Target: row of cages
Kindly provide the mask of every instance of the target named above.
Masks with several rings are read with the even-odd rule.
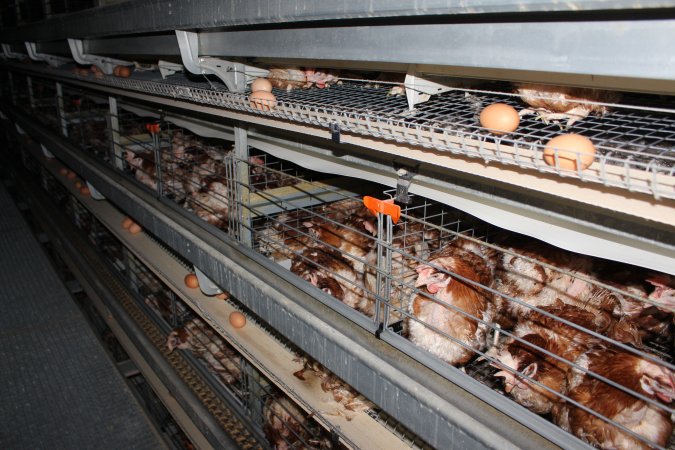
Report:
[[[267,78],[272,99],[257,98],[249,87],[242,93],[229,92],[220,80],[181,72],[168,76],[161,74],[156,64],[128,64],[131,76],[106,75],[94,66],[86,67],[67,64],[59,68],[41,68],[40,63],[25,61],[10,66],[24,70],[45,71],[64,77],[239,111],[322,127],[338,133],[343,131],[402,143],[442,154],[457,154],[532,170],[652,195],[656,198],[675,198],[675,110],[670,96],[627,93],[526,83],[514,84],[491,81],[446,79],[442,83],[448,92],[438,94],[410,109],[404,94],[415,87],[404,84],[404,75],[290,68],[272,68]],[[13,72],[13,78],[27,78],[24,72]]]
[[[331,179],[249,148],[249,158],[236,157],[230,141],[203,138],[168,122],[152,121],[125,112],[119,115],[118,138],[97,148],[103,136],[94,133],[85,137],[84,149],[91,149],[100,159],[164,200],[181,205],[208,229],[223,232],[296,275],[295,280],[340,312],[339,304],[350,306],[347,316],[362,324],[365,317],[374,328],[414,344],[422,362],[431,354],[439,364],[453,366],[588,443],[601,448],[671,448],[673,401],[675,397],[673,354],[673,314],[675,310],[675,279],[670,275],[571,252],[492,226],[450,206],[412,196],[408,204],[398,203],[387,189],[361,180]]]
[[[201,318],[148,267],[130,251],[59,181],[37,160],[27,152],[21,152],[24,166],[41,179],[42,187],[58,205],[62,206],[68,217],[87,237],[109,264],[119,275],[133,294],[137,303],[166,335],[166,352],[183,351],[218,394],[232,399],[254,429],[266,439],[260,445],[274,449],[337,449],[346,448],[340,440],[342,433],[336,429],[328,429],[317,422],[318,411],[309,413],[299,406],[225,340],[218,333],[214,328]],[[247,321],[255,323],[293,352],[303,364],[302,369],[292,374],[303,381],[309,372],[320,381],[322,391],[328,393],[336,405],[335,411],[359,412],[364,411],[413,449],[430,449],[427,444],[313,359],[291,344],[227,293],[221,298],[246,314]],[[148,235],[165,251],[168,257],[179,262],[188,273],[194,267],[153,236]],[[73,179],[74,184],[83,180]]]

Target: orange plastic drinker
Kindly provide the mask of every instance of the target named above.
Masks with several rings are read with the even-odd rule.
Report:
[[[159,133],[160,129],[160,124],[158,123],[147,123],[146,125],[146,129],[149,133],[154,134],[155,134]]]
[[[399,221],[401,213],[401,209],[399,205],[394,204],[394,199],[381,200],[368,196],[364,196],[363,201],[364,205],[374,214],[382,213],[391,217],[394,224],[395,224]]]

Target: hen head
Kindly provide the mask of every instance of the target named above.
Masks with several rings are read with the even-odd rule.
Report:
[[[529,347],[528,343],[513,342],[500,352],[498,358],[503,365],[509,368],[496,373],[496,377],[505,377],[505,392],[509,393],[517,402],[538,414],[545,414],[550,412],[554,402],[559,401],[559,396],[554,392],[563,392],[566,384],[566,377],[564,371],[543,356],[537,349]],[[534,334],[525,336],[524,340],[539,347],[546,347],[545,339],[538,335]],[[539,386],[531,381],[535,381],[546,387]]]
[[[520,364],[519,360],[514,357],[508,350],[504,349],[497,354],[496,358],[500,363],[493,362],[491,365],[499,368],[503,366],[509,367],[507,370],[502,370],[494,374],[495,377],[504,377],[504,388],[507,393],[509,393],[516,387],[524,387],[524,383],[516,377],[515,371],[517,371]]]
[[[654,291],[649,295],[649,299],[657,303],[658,308],[665,312],[673,313],[675,310],[675,287],[673,287],[673,282],[669,276],[661,274],[652,277],[646,280],[655,287]]]
[[[338,281],[330,277],[324,277],[319,274],[315,273],[308,274],[308,281],[312,284],[328,294],[340,300],[343,300],[345,296],[344,291],[342,287]]]
[[[640,376],[640,386],[645,393],[657,398],[664,403],[669,404],[675,400],[675,378],[673,372],[666,368],[646,360],[641,360],[639,365],[638,372]]]
[[[168,335],[166,344],[170,352],[177,348],[180,349],[186,349],[190,346],[188,342],[187,336],[187,332],[182,328],[174,330]]]
[[[421,265],[416,269],[418,276],[414,287],[426,286],[427,290],[432,294],[435,294],[439,291],[445,288],[451,283],[452,279],[449,274],[440,271],[429,265]]]

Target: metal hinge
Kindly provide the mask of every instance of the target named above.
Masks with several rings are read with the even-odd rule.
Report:
[[[79,64],[87,65],[92,64],[97,66],[107,75],[113,74],[114,67],[119,65],[126,66],[130,66],[134,64],[128,61],[84,53],[84,42],[79,39],[73,39],[69,38],[68,41],[71,52],[74,60]]]
[[[8,59],[19,59],[21,60],[26,58],[27,56],[26,55],[21,53],[13,52],[10,45],[5,43],[2,43],[1,45],[4,57]]]
[[[210,75],[214,75],[224,82],[230,92],[243,92],[248,84],[250,84],[255,78],[267,76],[269,72],[266,70],[209,56],[199,56],[199,34],[192,32],[176,30],[176,34],[183,64],[188,71],[195,74]]]
[[[37,52],[37,44],[33,42],[28,42],[28,40],[25,44],[28,55],[31,60],[38,61],[44,61],[48,64],[53,67],[57,67],[72,61],[70,58],[46,54]]]
[[[415,65],[410,65],[406,75],[404,85],[409,108],[409,110],[413,110],[416,105],[427,101],[430,99],[431,95],[438,94],[455,89],[455,88],[428,80],[417,75]]]

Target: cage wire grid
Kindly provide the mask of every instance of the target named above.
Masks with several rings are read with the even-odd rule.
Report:
[[[518,131],[504,137],[493,136],[478,125],[477,117],[482,107],[495,102],[507,103],[522,109],[523,105],[513,98],[512,94],[459,89],[435,96],[410,112],[404,97],[386,95],[389,89],[370,81],[359,83],[351,81],[321,89],[298,89],[288,92],[274,89],[278,104],[272,111],[261,111],[250,106],[247,93],[239,94],[228,92],[219,81],[193,79],[177,74],[163,80],[155,73],[143,72],[131,78],[107,77],[93,80],[61,69],[61,76],[138,91],[329,128],[337,124],[341,130],[407,144],[440,152],[467,156],[488,162],[496,162],[601,184],[650,194],[658,198],[675,198],[674,164],[675,160],[675,112],[672,108],[634,109],[628,104],[619,105],[604,117],[590,116],[566,130],[556,123],[545,123],[532,116],[523,116]],[[575,132],[590,138],[598,151],[590,168],[573,170],[547,165],[541,157],[545,143],[551,138],[565,132]]]
[[[655,350],[653,355],[651,349],[638,350],[624,344],[619,343],[601,334],[560,318],[540,308],[533,307],[522,301],[496,291],[489,286],[481,285],[472,280],[433,263],[434,253],[430,253],[423,259],[409,253],[410,246],[404,244],[399,248],[391,245],[392,239],[385,240],[372,238],[376,246],[386,246],[386,250],[399,255],[401,259],[410,261],[410,266],[417,267],[426,264],[438,272],[480,289],[490,290],[495,295],[500,295],[508,301],[516,303],[551,318],[559,321],[577,332],[590,335],[602,341],[607,345],[616,346],[625,351],[659,364],[668,370],[674,370],[669,358],[665,361],[661,360],[667,353],[662,350]],[[593,280],[581,274],[565,270],[516,252],[506,247],[489,244],[488,239],[481,235],[485,234],[484,230],[477,234],[473,226],[469,226],[462,230],[461,221],[455,221],[457,229],[449,229],[441,227],[429,220],[432,216],[419,218],[415,216],[415,208],[410,208],[411,215],[403,215],[403,224],[418,222],[424,223],[430,229],[444,229],[446,237],[445,244],[451,241],[464,240],[473,240],[476,245],[493,247],[492,249],[515,258],[520,258],[567,276],[593,284],[596,289],[611,290],[614,294],[640,299],[638,301],[653,304],[650,300],[636,297],[634,293],[622,290]],[[446,303],[420,290],[412,280],[399,277],[392,276],[392,267],[382,272],[382,277],[387,281],[402,287],[402,290],[408,290],[408,303],[412,297],[422,295],[430,302],[438,304],[463,316],[467,319],[491,328],[487,333],[492,335],[498,332],[502,337],[502,341],[506,337],[519,342],[556,360],[561,363],[568,364],[576,370],[598,379],[621,391],[628,392],[631,396],[636,393],[609,379],[593,373],[566,359],[541,347],[532,344],[523,340],[512,332],[500,328],[451,304]],[[551,389],[524,373],[513,368],[502,364],[498,360],[436,327],[430,324],[422,323],[426,328],[451,342],[464,347],[481,356],[493,364],[499,365],[500,370],[512,371],[515,376],[526,380],[555,395],[562,396],[563,400],[575,405],[592,415],[596,413],[562,394]],[[291,211],[302,211],[304,216],[295,221],[296,226],[290,225],[288,235],[293,236],[303,236],[311,238],[307,230],[297,226],[297,222],[314,219],[321,216],[320,212],[295,206],[291,204],[284,205],[285,214]],[[402,306],[393,303],[391,299],[384,298],[377,294],[379,301],[383,302],[392,310],[396,311],[403,320],[421,322],[418,318],[411,314],[407,305]],[[283,249],[285,243],[280,239],[267,247],[275,248],[291,258],[309,259],[296,249],[290,248]],[[469,373],[479,374],[484,382],[487,376],[494,376],[495,371],[476,361],[468,364],[477,364],[468,368]],[[326,243],[314,238],[313,244],[311,240],[305,245],[318,245],[322,247],[328,247],[333,251],[341,253],[341,257],[354,260],[359,260],[355,255],[344,254],[344,250]],[[672,410],[651,399],[637,393],[640,399],[653,406],[671,413]],[[358,231],[341,224],[342,230],[339,234],[343,237],[349,231]],[[339,275],[333,274],[341,283],[357,283]],[[309,261],[320,270],[332,270],[327,266],[322,266],[315,261]],[[336,221],[322,216],[322,221],[336,223]],[[417,210],[426,210],[430,205],[417,206]],[[412,238],[415,234],[408,234],[405,230],[403,236]],[[366,270],[381,270],[377,267],[369,266]],[[608,422],[622,427],[609,419],[600,417]],[[270,221],[278,223],[284,223],[269,217]],[[277,198],[277,202],[283,205],[283,199]],[[283,230],[277,230],[279,235],[284,236]],[[383,292],[379,287],[373,294]],[[624,432],[633,433],[623,426]],[[274,237],[266,234],[266,240]],[[410,225],[403,225],[403,230]],[[644,439],[637,435],[637,439]]]
[[[527,375],[521,372],[515,372],[516,375],[521,378],[533,382],[535,385],[538,381],[529,379]],[[622,295],[626,295],[630,297],[632,294],[628,292],[623,292]],[[283,199],[277,199],[278,203],[283,203]],[[448,273],[448,275],[453,276],[457,276],[457,274],[452,273]],[[389,249],[392,251],[397,251],[401,249]],[[501,251],[508,251],[508,249],[502,248]],[[297,208],[293,208],[292,205],[288,209],[299,209]],[[546,352],[546,349],[538,349],[545,352]],[[410,255],[402,255],[405,257],[410,257]],[[418,264],[424,261],[416,261]],[[545,389],[546,389],[546,386],[539,386]],[[479,320],[475,317],[471,319]],[[463,280],[470,282],[472,280]],[[554,357],[557,355],[548,355]],[[452,338],[451,336],[447,336],[445,337]],[[518,256],[523,257],[523,254]],[[569,324],[573,326],[575,324]],[[673,369],[670,366],[669,369]],[[443,270],[442,268],[438,270]],[[514,300],[516,299],[511,299]],[[645,399],[648,400],[650,399]]]
[[[204,366],[216,376],[223,387],[233,393],[242,405],[246,406],[253,421],[264,428],[267,421],[278,418],[285,431],[281,431],[280,438],[291,448],[313,448],[320,442],[328,442],[329,436],[325,430],[313,422],[312,416],[318,413],[309,414],[302,411],[289,400],[260,373],[249,364],[203,320],[192,313],[187,312],[180,320],[181,325],[174,328],[172,332],[183,333],[182,343],[175,348],[191,351]],[[128,279],[134,290],[144,296],[149,292],[159,294],[169,289],[146,267],[132,254],[128,253],[130,272]],[[189,271],[191,266],[179,255],[152,236],[147,235],[161,246],[164,252]],[[166,312],[149,303],[157,315],[167,321]],[[179,301],[181,312],[188,309]],[[242,306],[229,301],[237,308]],[[150,285],[145,284],[145,280],[150,280]],[[270,405],[278,405],[276,410]],[[208,313],[201,311],[208,317]]]
[[[146,300],[155,293],[161,292],[161,289],[158,289],[158,280],[150,281],[151,277],[154,278],[148,271],[148,269],[142,269],[142,265],[131,253],[126,256],[130,274],[129,279],[133,289],[140,294],[146,296]],[[181,257],[151,235],[147,235],[152,239],[168,254],[176,261],[180,263],[186,270],[192,270],[190,264]],[[151,308],[155,310],[155,313],[167,320],[167,312],[162,308],[157,308],[156,302],[146,302]],[[206,342],[198,338],[201,342],[201,346],[208,349],[205,354],[212,354],[205,359],[213,359],[212,348],[213,343]],[[295,436],[308,445],[319,440],[318,436],[311,437]],[[391,419],[388,419],[391,429],[404,430],[405,428],[400,425],[391,425]],[[405,433],[405,438],[412,443],[416,442],[409,431]],[[182,316],[181,323],[185,324],[195,320],[195,318],[190,319],[186,319],[186,316]],[[292,421],[304,424],[309,416],[301,420],[299,418]],[[231,383],[225,383],[226,387],[232,390]],[[247,399],[242,397],[242,393],[238,392],[242,402]],[[403,434],[399,431],[399,435],[403,440]],[[306,425],[302,425],[303,429],[307,429]],[[210,371],[213,365],[207,367]],[[276,339],[279,339],[279,336],[275,334]],[[283,344],[290,348],[288,343]],[[271,397],[277,398],[279,394],[276,395]],[[329,439],[325,435],[323,439]],[[237,306],[241,309],[241,304]],[[288,436],[283,439],[288,440]],[[268,333],[271,333],[267,327]],[[347,439],[345,435],[343,438]],[[204,322],[202,325],[205,326]]]
[[[132,291],[136,293],[139,306],[155,315],[155,320],[164,321],[163,329],[172,329],[171,321],[182,323],[169,334],[170,341],[173,332],[183,332],[182,341],[175,347],[193,353],[200,364],[215,377],[220,386],[228,391],[243,405],[254,411],[261,408],[251,408],[251,402],[265,403],[265,398],[251,398],[251,394],[259,391],[244,391],[243,369],[239,366],[243,360],[237,353],[210,329],[207,324],[193,314],[180,301],[169,310],[166,304],[160,306],[146,300],[151,296],[162,296],[167,300],[171,300],[172,295],[164,295],[169,289],[141,262],[106,230],[82,205],[74,208],[74,219],[83,224],[83,216],[88,216],[87,220],[107,231],[109,240],[116,241],[118,249],[115,254],[125,252],[126,268],[117,268]],[[103,254],[111,262],[112,255],[104,250]],[[141,301],[144,297],[146,302]]]

